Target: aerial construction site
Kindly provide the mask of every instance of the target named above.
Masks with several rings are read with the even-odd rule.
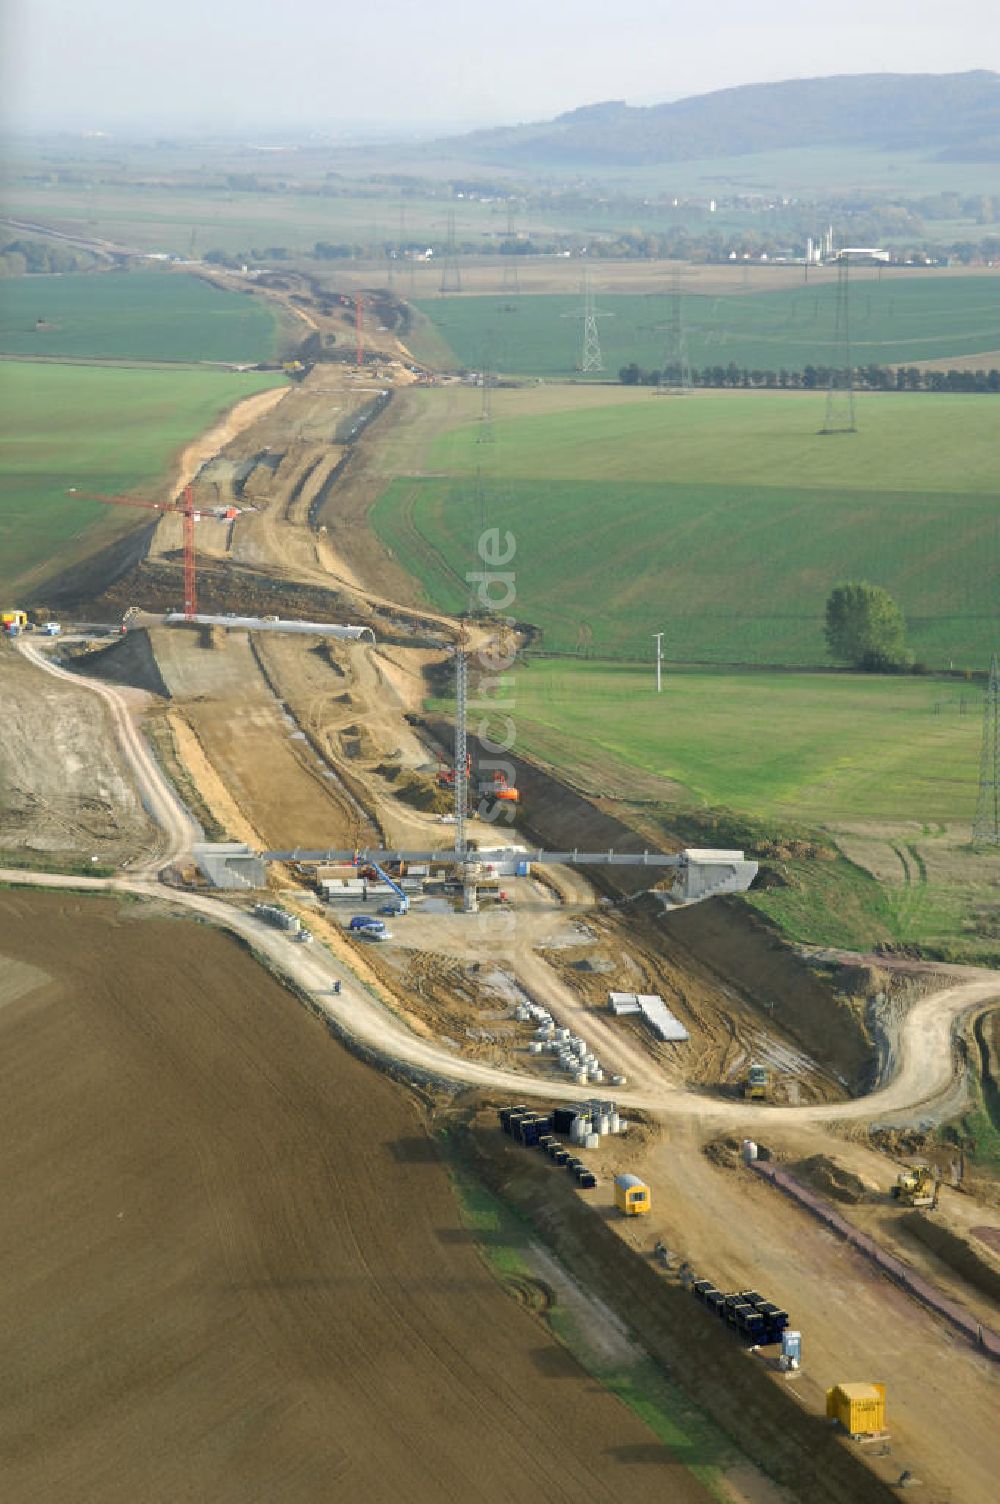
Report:
[[[332,299],[291,274],[252,291],[320,338],[356,344],[355,359],[303,365],[278,389],[249,399],[181,467],[143,526],[47,584],[45,611],[15,602],[0,647],[4,734],[0,756],[2,1137],[13,1180],[4,1286],[6,1498],[124,1500],[567,1500],[861,1501],[912,1495],[934,1504],[988,1504],[1000,1469],[1000,1189],[941,1128],[962,1116],[974,1076],[995,1110],[1000,1054],[997,973],[983,967],[789,941],[744,902],[752,884],[781,882],[779,859],[725,837],[663,830],[642,809],[518,746],[517,689],[538,634],[517,612],[517,541],[483,497],[502,438],[491,432],[504,391],[413,359],[402,304],[383,291]],[[419,561],[394,555],[369,524],[388,475],[428,465],[429,435],[443,412],[481,440],[481,477],[469,486],[464,608],[435,609],[415,583]]]

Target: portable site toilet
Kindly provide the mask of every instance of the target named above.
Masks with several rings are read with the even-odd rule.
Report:
[[[648,1214],[651,1208],[650,1191],[648,1186],[634,1174],[621,1174],[614,1177],[615,1204],[618,1210],[629,1216]]]

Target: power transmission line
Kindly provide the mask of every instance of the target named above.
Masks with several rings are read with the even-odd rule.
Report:
[[[507,225],[506,240],[507,250],[503,257],[502,292],[507,295],[518,296],[520,291],[516,231],[514,216],[514,202],[509,199],[507,203]]]
[[[829,373],[824,426],[819,432],[826,434],[857,432],[855,411],[854,380],[850,338],[850,306],[849,255],[843,250],[837,260],[838,274],[835,302],[834,334],[832,360]]]
[[[582,309],[561,316],[582,320],[582,344],[581,357],[577,369],[584,373],[604,370],[598,330],[598,319],[611,317],[615,315],[596,310],[591,284],[589,268],[585,263],[581,290],[582,298]]]
[[[449,210],[447,218],[446,243],[442,261],[440,287],[440,294],[461,293],[461,274],[458,262],[457,252],[455,210]]]
[[[655,391],[656,395],[683,395],[691,391],[693,383],[684,323],[679,270],[675,269],[672,280],[671,295],[671,315],[669,321],[659,328],[666,330],[667,336]]]
[[[996,652],[994,653],[984,702],[984,716],[977,806],[972,835],[973,845],[1000,846],[1000,669]]]

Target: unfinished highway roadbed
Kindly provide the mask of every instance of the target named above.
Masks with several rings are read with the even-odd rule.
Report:
[[[505,1296],[461,1221],[449,1181],[408,1092],[352,1058],[239,944],[212,928],[171,920],[152,908],[85,894],[0,892],[0,1164],[5,1188],[0,1322],[6,1353],[0,1383],[0,1447],[7,1504],[87,1499],[109,1504],[272,1501],[445,1501],[708,1500],[703,1484],[619,1401],[588,1378],[535,1316]]]

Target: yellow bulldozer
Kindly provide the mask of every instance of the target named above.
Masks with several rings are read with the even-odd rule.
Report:
[[[750,1065],[744,1084],[744,1097],[748,1100],[768,1100],[770,1084],[770,1074],[767,1066],[757,1065]]]
[[[895,1184],[891,1190],[892,1198],[908,1206],[936,1209],[939,1197],[939,1179],[933,1167],[925,1163],[907,1167],[899,1173]]]

